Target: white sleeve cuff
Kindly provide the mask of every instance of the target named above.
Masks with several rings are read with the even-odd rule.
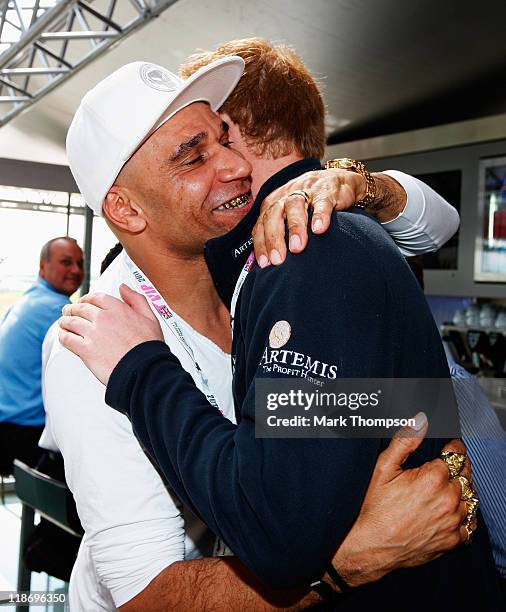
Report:
[[[169,520],[162,519],[136,524],[121,525],[98,534],[87,541],[96,570],[102,584],[107,585],[115,604],[118,608],[132,599],[145,589],[153,579],[171,564],[184,559],[184,532],[182,526],[176,530]]]
[[[404,209],[395,219],[381,224],[391,236],[404,256],[413,256],[437,250],[454,235],[458,228],[460,219],[456,209],[427,185],[418,179],[399,171],[391,170],[383,172],[397,181],[403,188],[407,195],[407,201]]]

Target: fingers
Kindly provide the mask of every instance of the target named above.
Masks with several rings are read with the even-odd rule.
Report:
[[[312,203],[314,210],[312,224],[312,229],[315,234],[324,233],[329,227],[333,211],[344,211],[353,206],[358,199],[356,193],[354,186],[344,182],[339,182],[331,189],[323,184],[319,191],[315,192],[312,197]]]
[[[266,210],[262,218],[265,244],[265,248],[269,262],[275,265],[281,264],[286,257],[285,232],[285,212],[284,201],[279,201]]]
[[[459,534],[461,539],[460,543],[463,544],[467,542],[469,538],[467,530],[464,525],[461,525],[460,529],[459,527]]]
[[[76,317],[81,317],[89,321],[94,321],[100,309],[96,306],[92,304],[88,303],[79,303],[67,304],[62,308],[62,314],[68,318],[73,316]]]
[[[284,204],[289,233],[289,248],[291,252],[297,253],[302,251],[306,247],[308,238],[307,231],[308,218],[307,209],[307,204],[305,198],[301,195],[297,194],[289,197]]]
[[[84,345],[84,341],[82,337],[71,332],[69,332],[64,329],[60,329],[58,333],[60,343],[66,348],[78,356],[80,356]]]
[[[465,443],[460,439],[453,439],[444,446],[442,450],[445,451],[452,451],[466,456],[466,460],[462,469],[459,475],[465,476],[471,483],[473,482],[472,473],[472,467],[471,462],[467,454],[467,449]]]
[[[334,201],[327,195],[319,193],[312,196],[312,205],[314,210],[312,220],[312,231],[315,233],[324,233],[329,228],[332,213],[334,209]]]
[[[136,312],[148,318],[156,320],[156,317],[152,311],[145,297],[130,288],[126,284],[122,283],[119,289],[120,294],[124,302]]]
[[[269,263],[268,254],[267,249],[265,243],[265,238],[263,220],[263,215],[256,223],[252,233],[255,255],[258,265],[262,268],[266,267]],[[283,233],[284,231],[284,225],[283,227]]]
[[[461,439],[455,438],[449,442],[444,446],[442,450],[445,451],[451,451],[456,452],[462,454],[467,454],[467,450],[465,445]]]
[[[63,316],[59,321],[59,327],[63,330],[67,331],[80,336],[84,338],[86,334],[90,329],[93,324],[89,320],[82,318],[79,316]]]
[[[91,294],[86,294],[80,298],[78,303],[86,303],[91,304],[105,310],[116,307],[118,303],[122,304],[121,300],[108,294],[98,292]]]
[[[465,477],[473,484],[473,479],[472,472],[471,463],[468,457],[466,457],[466,461],[460,473],[460,475],[464,476]]]
[[[387,480],[391,479],[399,473],[403,464],[411,454],[418,448],[425,436],[428,428],[428,422],[425,413],[421,412],[415,416],[415,420],[417,429],[406,427],[401,428],[394,436],[385,450],[379,455],[377,464],[381,471],[383,479]]]
[[[306,201],[302,195],[296,194],[275,202],[264,210],[253,231],[253,238],[256,258],[260,266],[264,267],[269,263],[280,265],[286,258],[285,227],[285,217],[288,227],[289,250],[294,253],[299,253],[306,247],[308,238],[307,233],[308,218]]]
[[[460,500],[459,505],[457,511],[459,518],[459,524],[461,524],[466,520],[468,513],[468,509],[469,511],[468,505],[464,500]]]

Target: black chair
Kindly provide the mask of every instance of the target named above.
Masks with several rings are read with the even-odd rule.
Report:
[[[23,552],[35,529],[34,521],[35,511],[48,521],[76,537],[82,537],[83,531],[75,509],[75,504],[71,493],[66,484],[50,477],[16,459],[14,463],[15,491],[22,504],[22,508],[17,587],[18,591],[30,591],[31,572],[24,562]]]
[[[5,472],[0,471],[0,494],[1,504],[5,506],[5,479],[12,475],[11,474],[7,472],[3,473]]]
[[[5,479],[11,477],[13,472],[13,468],[11,464],[10,466],[7,461],[0,454],[0,497],[2,505],[5,505]]]

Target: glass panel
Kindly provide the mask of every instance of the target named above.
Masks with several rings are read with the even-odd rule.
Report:
[[[6,310],[36,279],[39,267],[39,257],[41,248],[49,239],[66,234],[66,215],[46,212],[19,210],[0,209],[0,318]]]
[[[65,192],[24,188],[0,185],[0,319],[7,309],[37,278],[39,266],[39,257],[41,248],[49,239],[67,235],[67,209],[70,195]],[[70,201],[73,213],[68,220],[68,235],[75,238],[82,247],[84,234],[84,202],[80,194],[71,194]]]
[[[479,216],[479,222],[476,242],[475,265],[475,281],[506,282],[506,157],[491,159],[480,161]]]

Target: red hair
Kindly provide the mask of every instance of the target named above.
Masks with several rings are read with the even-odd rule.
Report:
[[[294,50],[285,45],[273,45],[262,38],[249,38],[222,43],[214,52],[198,52],[193,55],[181,66],[180,73],[183,78],[187,78],[199,68],[225,56],[238,55],[245,60],[245,71],[238,84],[220,110],[227,113],[233,121],[237,123],[246,142],[258,155],[275,159],[295,152],[305,157],[323,157],[325,145],[324,104],[319,86]]]

